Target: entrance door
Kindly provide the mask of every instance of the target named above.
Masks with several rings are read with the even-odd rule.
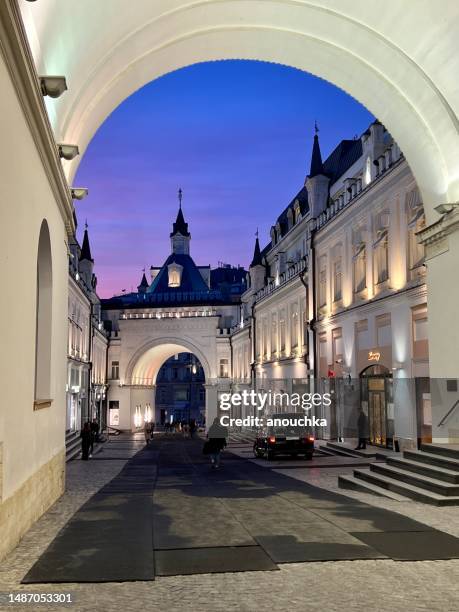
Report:
[[[387,419],[385,397],[385,392],[378,390],[371,390],[371,383],[379,383],[382,381],[384,389],[384,379],[371,379],[369,382],[369,435],[371,444],[386,446],[387,444],[387,429],[386,425]]]

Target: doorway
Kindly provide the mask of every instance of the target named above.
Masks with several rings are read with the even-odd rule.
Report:
[[[392,394],[392,374],[388,369],[380,365],[376,365],[367,367],[361,374],[361,405],[368,418],[369,440],[370,444],[387,448],[393,448],[394,426],[394,420]]]

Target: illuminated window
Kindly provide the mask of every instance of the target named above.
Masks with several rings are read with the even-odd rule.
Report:
[[[229,376],[229,360],[227,359],[220,359],[220,372],[219,374],[221,378],[228,378]]]
[[[341,258],[340,258],[334,262],[333,279],[333,291],[334,303],[342,299],[342,265]]]
[[[168,266],[168,287],[180,287],[183,267],[175,263]]]

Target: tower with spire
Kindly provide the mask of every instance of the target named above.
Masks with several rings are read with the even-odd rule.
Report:
[[[251,287],[255,292],[259,290],[264,286],[265,282],[265,267],[263,263],[261,253],[258,234],[258,229],[256,233],[256,238],[253,257],[249,268],[250,280]]]
[[[309,174],[306,178],[305,184],[308,194],[308,199],[311,216],[315,218],[326,209],[329,195],[329,179],[326,175],[324,170],[321,153],[318,134],[319,130],[316,121],[315,126],[315,132],[312,151],[310,170]]]
[[[182,209],[182,204],[183,192],[180,188],[178,192],[179,208],[176,220],[173,224],[173,229],[170,235],[171,241],[171,249],[173,254],[185,254],[189,256],[191,235],[188,229],[188,225],[185,221]]]
[[[139,293],[146,293],[149,286],[145,273],[145,269],[142,270],[143,273],[141,281],[137,288]]]
[[[88,225],[86,221],[80,256],[79,259],[79,271],[85,282],[88,287],[93,287],[93,275],[94,261],[91,254],[88,231]]]

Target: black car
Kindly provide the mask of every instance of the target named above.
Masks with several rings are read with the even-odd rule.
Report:
[[[273,414],[270,417],[276,424],[266,427],[258,432],[253,448],[255,456],[259,458],[264,457],[270,461],[277,455],[289,455],[295,457],[299,455],[304,455],[307,460],[312,459],[314,448],[314,436],[308,428],[302,427],[295,424],[302,415],[298,414]]]

